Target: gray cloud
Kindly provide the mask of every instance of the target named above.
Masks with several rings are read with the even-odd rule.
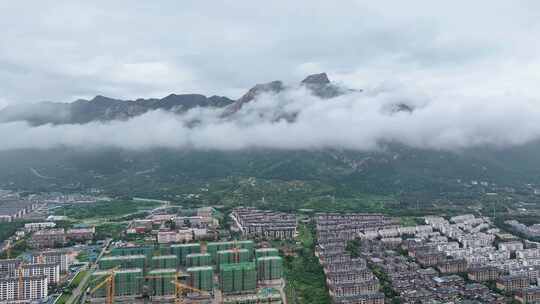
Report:
[[[407,90],[392,88],[346,95],[329,100],[322,100],[309,94],[302,87],[274,95],[263,95],[255,101],[246,105],[231,118],[221,118],[221,110],[195,108],[182,115],[159,111],[150,112],[130,120],[105,123],[98,122],[81,125],[47,125],[32,127],[24,123],[12,123],[0,124],[0,138],[4,139],[1,149],[32,148],[47,148],[66,146],[90,149],[104,147],[116,147],[128,149],[144,149],[162,147],[185,149],[234,150],[250,148],[297,149],[317,149],[334,147],[362,150],[378,149],[381,142],[400,142],[414,147],[453,150],[476,146],[498,146],[519,145],[538,138],[540,134],[540,124],[536,123],[540,117],[540,108],[537,101],[515,96],[500,100],[492,98],[472,98],[458,95],[418,97]],[[403,112],[392,113],[386,110],[389,105],[405,101],[415,103],[416,109],[413,113]],[[279,118],[288,113],[299,113],[294,123]],[[512,101],[515,107],[509,108],[504,105]],[[193,120],[198,122],[196,126],[192,126]]]
[[[277,79],[296,81],[304,76],[302,69],[311,64],[330,72],[339,80],[362,86],[378,84],[382,80],[377,75],[387,74],[385,81],[401,77],[412,82],[424,81],[410,76],[420,74],[434,79],[441,74],[467,75],[471,70],[498,85],[509,80],[492,80],[502,65],[513,66],[512,73],[518,73],[531,63],[538,63],[539,2],[532,0],[515,2],[482,0],[473,2],[462,0],[445,3],[417,0],[400,3],[393,1],[340,1],[339,5],[326,1],[272,1],[263,5],[255,1],[161,1],[157,2],[127,1],[44,1],[36,2],[4,1],[0,6],[0,25],[3,29],[0,47],[0,97],[10,103],[31,102],[44,100],[69,101],[82,97],[89,98],[98,94],[127,98],[164,96],[172,92],[182,93],[195,92],[210,94],[224,94],[235,98],[254,83]],[[520,90],[523,83],[516,83],[509,89]],[[458,85],[457,79],[449,79],[451,85]]]
[[[236,121],[220,120],[218,112],[196,109],[181,117],[162,112],[152,112],[126,122],[96,123],[86,125],[29,127],[23,123],[0,124],[1,149],[32,147],[46,148],[60,145],[81,146],[115,146],[137,149],[160,146],[207,149],[239,149],[247,147],[320,148],[331,146],[359,149],[374,149],[380,141],[396,141],[419,147],[451,149],[481,145],[515,145],[539,138],[540,80],[539,2],[534,0],[504,1],[491,0],[438,2],[425,0],[401,1],[359,1],[273,1],[262,4],[256,1],[67,1],[0,2],[0,25],[3,30],[0,45],[0,106],[45,100],[70,101],[99,94],[120,98],[157,97],[175,93],[221,94],[236,98],[254,84],[275,79],[296,82],[309,73],[328,71],[332,78],[350,87],[363,88],[365,92],[327,101],[317,100],[299,89],[274,97],[265,96],[244,110]],[[402,100],[422,106],[412,114],[402,113],[390,116],[382,110],[385,104]],[[282,104],[281,110],[302,109],[296,124],[257,118],[276,115],[275,103]],[[185,128],[186,122],[196,118],[203,122],[196,128]]]

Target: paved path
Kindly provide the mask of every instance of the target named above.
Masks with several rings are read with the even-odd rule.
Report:
[[[96,260],[96,263],[91,264],[90,269],[87,274],[80,282],[76,289],[72,291],[72,295],[71,296],[66,302],[66,304],[74,304],[79,302],[77,301],[84,292],[84,288],[85,288],[93,272],[97,267],[97,263],[101,257],[102,257],[109,246],[112,240],[108,239],[98,257]]]

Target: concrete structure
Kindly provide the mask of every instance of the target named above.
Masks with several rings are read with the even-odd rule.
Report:
[[[95,227],[91,227],[87,228],[76,228],[68,229],[67,234],[67,238],[72,241],[82,242],[90,240],[92,240],[94,236],[95,232]]]
[[[499,277],[496,282],[496,286],[498,289],[510,292],[529,287],[530,286],[530,282],[528,277],[524,275],[507,275]]]
[[[14,198],[0,199],[0,222],[10,222],[14,220],[23,218],[27,214],[40,207],[44,205],[43,204],[31,201],[19,199],[15,197]]]
[[[131,268],[127,269],[121,269],[115,272],[115,297],[130,297],[134,298],[140,296],[141,296],[143,287],[143,273],[142,269],[138,268]],[[98,284],[100,283],[103,277],[110,273],[107,271],[97,271],[92,274],[90,288],[94,288]],[[101,287],[93,295],[94,298],[104,298],[106,295],[106,286]],[[127,303],[133,303],[132,301]]]
[[[47,279],[44,275],[39,276],[28,276],[22,277],[22,284],[20,284],[19,277],[16,276],[12,277],[0,278],[0,301],[3,303],[11,303],[24,302],[28,303],[31,301],[38,301],[47,297],[48,295],[48,284]]]
[[[1,260],[0,261],[0,276],[4,276],[15,275],[16,270],[18,269],[22,262],[20,259],[3,259]]]
[[[272,239],[291,239],[295,237],[297,232],[297,220],[295,216],[290,214],[279,212],[259,210],[251,207],[242,207],[233,209],[232,216],[238,228],[242,234],[247,235]]]
[[[499,251],[500,250],[514,252],[519,250],[523,250],[523,243],[520,241],[514,241],[510,242],[503,242],[498,244]]]
[[[493,266],[482,266],[478,267],[473,267],[469,269],[467,274],[468,278],[472,281],[480,282],[491,281],[495,280],[499,278],[501,274],[501,271],[497,268]]]
[[[522,303],[539,303],[540,301],[540,287],[536,286],[535,287],[531,287],[522,289],[517,291],[514,298],[519,302]]]
[[[25,232],[29,233],[38,231],[43,229],[54,228],[56,227],[56,223],[52,222],[37,222],[33,223],[26,223],[24,227],[25,231]]]
[[[31,237],[29,241],[30,247],[35,248],[53,248],[59,246],[64,246],[67,241],[67,237],[63,228],[57,228],[51,229],[41,230],[34,233]]]
[[[462,273],[467,271],[467,263],[465,259],[449,259],[451,260],[446,260],[439,263],[436,267],[439,271],[440,272],[444,274],[451,273]]]
[[[36,263],[34,264],[23,264],[21,269],[23,276],[45,276],[49,285],[55,285],[59,283],[60,279],[60,265],[56,263]]]
[[[157,242],[160,244],[164,244],[173,243],[177,242],[177,235],[176,231],[159,231],[157,235]]]
[[[60,250],[51,250],[49,251],[35,252],[30,255],[31,263],[41,263],[39,262],[48,263],[54,263],[59,264],[60,268],[60,272],[63,273],[67,272],[69,267],[69,260],[67,252]]]

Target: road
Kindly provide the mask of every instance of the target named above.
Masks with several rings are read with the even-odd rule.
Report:
[[[108,239],[106,242],[95,263],[91,264],[90,269],[87,274],[81,281],[77,288],[72,291],[72,295],[71,296],[66,302],[66,304],[73,304],[78,303],[77,301],[84,292],[87,284],[93,272],[97,267],[97,263],[105,253],[109,246],[112,240],[113,239]]]

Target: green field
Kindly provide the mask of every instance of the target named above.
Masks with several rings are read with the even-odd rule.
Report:
[[[74,204],[55,209],[55,215],[64,215],[70,218],[80,220],[84,219],[103,218],[112,218],[124,216],[130,214],[141,212],[154,208],[161,204],[154,202],[117,201],[112,201],[110,202],[102,202],[87,204]]]
[[[127,227],[127,223],[121,223],[107,222],[96,226],[96,239],[101,240],[108,238],[111,238],[116,240],[120,239],[121,235],[121,234]]]
[[[299,230],[300,234],[299,237],[302,247],[299,251],[297,257],[287,256],[284,261],[285,272],[287,283],[286,291],[289,304],[330,304],[330,299],[325,284],[325,278],[322,267],[318,262],[318,260],[314,255],[314,244],[313,233],[311,227],[304,226],[300,226]]]

